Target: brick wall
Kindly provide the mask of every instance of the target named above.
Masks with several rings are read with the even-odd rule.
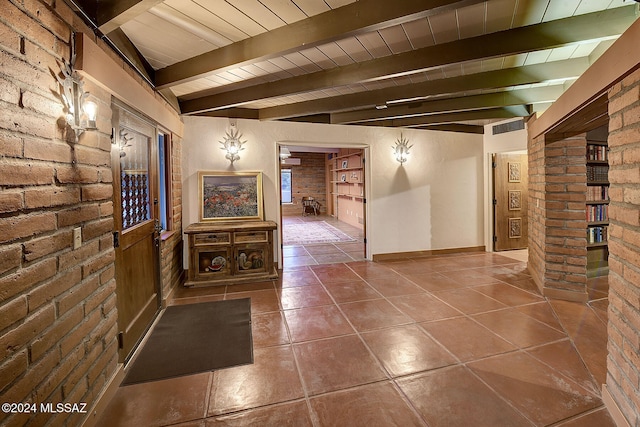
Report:
[[[283,215],[302,215],[301,199],[305,196],[313,196],[320,204],[320,209],[323,214],[327,212],[326,191],[326,173],[325,162],[326,154],[320,153],[292,153],[292,157],[301,159],[301,165],[282,165],[282,169],[291,167],[292,173],[292,193],[293,203],[289,205],[282,205],[282,209]]]
[[[545,187],[546,183],[545,160],[545,140],[543,135],[534,140],[529,142],[528,151],[528,169],[529,173],[528,188],[528,233],[529,237],[528,254],[528,269],[541,292],[544,286],[545,263],[546,241],[545,237],[546,221],[546,212]]]
[[[533,163],[533,170],[530,169],[530,186],[529,213],[532,219],[530,223],[530,247],[529,268],[543,293],[548,296],[581,301],[586,301],[586,268],[587,264],[585,203],[586,199],[586,134],[552,142],[545,142],[544,135],[529,144],[529,161]]]
[[[620,83],[616,84],[609,92],[609,113],[610,117],[609,130],[610,164],[609,179],[610,183],[609,274],[609,326],[607,389],[630,425],[635,427],[640,426],[640,375],[638,371],[640,364],[640,71],[635,71]]]
[[[58,85],[52,73],[59,73],[58,60],[70,61],[70,43],[72,30],[92,34],[62,1],[3,0],[0,17],[0,201],[0,391],[2,402],[67,403],[86,402],[89,407],[95,404],[118,368],[115,266],[112,233],[113,228],[112,173],[110,165],[111,95],[85,78],[85,88],[99,107],[98,130],[82,134],[76,144],[71,134],[61,129],[63,110],[58,94]],[[85,415],[9,414],[0,411],[0,425],[79,425]],[[163,266],[167,287],[177,281],[181,271],[181,234],[178,230],[176,237],[165,241],[163,252],[169,259]],[[181,227],[181,180],[180,161],[175,161],[173,176],[174,225]],[[73,248],[73,231],[81,228],[83,243],[77,250]],[[179,160],[181,145],[177,140],[172,157]],[[108,54],[122,67],[128,68],[112,51]]]
[[[177,285],[178,286],[183,283],[184,274],[183,261],[182,218],[182,197],[181,140],[176,137],[172,137],[171,168],[171,204],[172,208],[171,219],[171,232],[169,236],[162,241],[161,252],[161,274],[163,290],[162,294],[165,299]]]
[[[587,255],[585,235],[586,231],[585,205],[586,199],[586,135],[582,134],[571,138],[549,143],[545,146],[545,161],[546,183],[545,188],[546,206],[546,256],[545,295],[552,295],[552,290],[564,293],[573,292],[576,299],[586,300],[586,275]]]

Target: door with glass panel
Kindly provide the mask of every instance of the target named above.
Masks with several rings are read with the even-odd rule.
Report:
[[[114,243],[116,259],[116,291],[117,297],[120,356],[122,362],[127,360],[152,322],[160,307],[159,288],[159,264],[157,206],[157,152],[155,140],[156,130],[154,126],[121,107],[115,106],[113,119],[114,141],[111,154],[114,183]]]

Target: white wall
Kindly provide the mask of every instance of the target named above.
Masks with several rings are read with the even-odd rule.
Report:
[[[486,219],[484,233],[485,239],[484,244],[488,252],[493,251],[493,244],[492,237],[494,233],[493,218],[493,203],[492,205],[493,193],[492,154],[505,153],[527,153],[527,132],[525,123],[525,129],[516,131],[493,135],[492,130],[493,126],[515,120],[511,119],[502,122],[498,122],[485,126],[483,155],[484,161],[484,192],[486,196],[483,203],[484,207],[484,214]]]
[[[191,223],[198,222],[197,175],[198,170],[239,171],[262,170],[266,219],[279,222],[278,175],[276,143],[291,142],[315,146],[370,147],[367,162],[367,236],[369,244],[369,258],[373,254],[484,246],[483,175],[483,139],[481,135],[403,129],[402,134],[413,144],[410,160],[401,166],[393,157],[392,147],[400,136],[400,129],[371,127],[237,120],[237,127],[246,143],[240,159],[231,168],[219,143],[230,128],[229,119],[198,117],[184,117],[185,128],[183,142],[183,223],[185,227]]]

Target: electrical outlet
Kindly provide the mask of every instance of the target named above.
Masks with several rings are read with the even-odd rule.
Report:
[[[73,249],[75,250],[79,248],[82,244],[82,234],[81,227],[78,227],[73,229]]]

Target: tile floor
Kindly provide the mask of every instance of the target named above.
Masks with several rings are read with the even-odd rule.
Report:
[[[321,215],[317,216],[289,216],[283,218],[283,226],[286,230],[287,225],[302,222],[325,221],[356,240],[353,242],[314,244],[286,245],[283,248],[284,267],[287,268],[291,267],[316,265],[340,262],[345,262],[360,261],[365,259],[364,236],[364,231],[353,226],[337,220],[330,216]]]
[[[254,364],[120,388],[97,424],[101,426],[180,426],[201,427],[224,426],[511,426],[614,427],[599,394],[606,375],[606,330],[607,282],[601,278],[590,283],[591,302],[584,304],[547,300],[538,294],[518,253],[515,257],[492,253],[464,254],[400,260],[382,263],[349,260],[319,265],[307,248],[302,261],[290,252],[279,280],[251,284],[178,290],[172,304],[186,304],[215,300],[251,297],[254,347]]]

